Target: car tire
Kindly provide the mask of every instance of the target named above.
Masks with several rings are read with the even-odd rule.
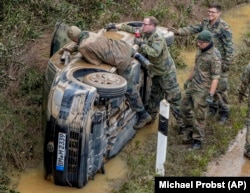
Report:
[[[83,77],[83,82],[87,84],[96,88],[97,90],[97,92],[101,97],[108,98],[118,97],[123,95],[126,93],[127,87],[127,83],[126,79],[119,75],[111,73],[105,72],[94,72],[96,73],[91,73]]]

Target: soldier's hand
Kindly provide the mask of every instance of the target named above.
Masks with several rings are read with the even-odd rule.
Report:
[[[185,81],[184,84],[184,90],[186,90],[188,88],[191,81],[191,79],[190,81],[189,79]]]
[[[206,98],[206,102],[209,106],[213,104],[214,100],[213,95],[212,94],[208,94],[208,96]]]
[[[140,46],[144,44],[144,43],[142,38],[134,38],[134,44],[139,45],[137,46],[142,47]]]
[[[172,27],[171,26],[168,30],[173,32],[175,35],[179,35],[180,34],[178,30],[176,28]]]
[[[114,23],[110,23],[106,25],[105,28],[107,31],[113,30],[117,30],[116,24]]]

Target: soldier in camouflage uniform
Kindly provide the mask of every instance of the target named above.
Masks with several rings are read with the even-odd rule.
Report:
[[[229,111],[228,88],[228,72],[231,62],[232,64],[233,58],[234,48],[232,40],[232,33],[229,25],[224,21],[220,18],[221,14],[221,6],[217,4],[211,4],[208,8],[208,18],[203,20],[201,23],[182,28],[177,29],[171,28],[170,31],[173,31],[175,35],[192,35],[200,32],[204,30],[210,31],[213,35],[214,44],[216,48],[220,51],[222,59],[222,72],[217,91],[215,96],[216,100],[210,107],[210,112],[213,114],[218,112],[220,117],[219,124],[224,124],[229,116]]]
[[[139,39],[135,37],[135,42],[139,47],[138,52],[142,54],[152,63],[152,67],[148,69],[148,72],[152,78],[151,96],[149,101],[148,110],[153,120],[155,120],[159,109],[160,101],[165,97],[170,104],[170,108],[172,113],[176,120],[180,130],[182,130],[183,126],[184,126],[180,111],[181,93],[179,85],[177,81],[176,74],[176,68],[173,60],[170,54],[167,46],[166,41],[162,34],[156,28],[158,21],[155,17],[151,16],[144,19],[140,32],[142,37]],[[120,26],[117,26],[118,30],[126,31],[134,34],[137,28],[124,24]]]
[[[213,97],[215,93],[220,76],[221,72],[221,63],[220,54],[218,50],[214,47],[212,37],[212,35],[209,31],[205,30],[198,34],[197,41],[198,50],[195,59],[195,65],[184,85],[185,92],[182,99],[181,108],[183,115],[184,121],[186,126],[186,130],[184,133],[183,143],[192,143],[191,149],[199,149],[201,148],[204,137],[206,121],[208,104],[213,103]]]
[[[102,35],[99,35],[93,32],[81,31],[77,26],[70,26],[67,32],[68,37],[77,44],[77,45],[72,48],[63,48],[69,51],[79,51],[82,55],[84,59],[88,62],[92,64],[99,65],[103,62],[110,65],[115,66],[118,70],[118,74],[124,77],[127,81],[127,96],[132,109],[138,113],[139,117],[138,121],[135,126],[137,129],[142,127],[148,123],[151,122],[152,118],[145,109],[143,104],[138,90],[133,82],[131,69],[134,59],[132,58],[136,52],[131,45],[122,40],[116,40],[110,39]]]
[[[248,90],[249,92],[250,86],[250,62],[245,68],[244,72],[242,73],[241,82],[239,88],[239,103],[242,103],[245,96],[246,98],[247,94],[246,96],[246,90]],[[246,139],[244,151],[244,155],[249,159],[250,159],[250,96],[248,92],[248,104],[248,105],[246,121],[247,132],[246,133]]]

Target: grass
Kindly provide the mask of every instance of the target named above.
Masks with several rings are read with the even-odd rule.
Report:
[[[234,64],[231,67],[229,78],[230,85],[229,96],[231,104],[230,111],[230,117],[226,125],[222,126],[217,123],[217,117],[210,116],[207,123],[205,136],[206,136],[205,142],[202,149],[198,151],[187,151],[188,146],[182,144],[181,137],[176,132],[171,123],[168,136],[168,147],[167,158],[165,164],[165,176],[204,176],[207,168],[208,163],[226,152],[230,144],[235,138],[238,133],[244,126],[247,107],[246,105],[239,105],[237,99],[237,88],[240,80],[242,69],[250,60],[250,47],[245,46],[243,45],[236,55]],[[155,135],[148,139],[146,144],[142,144],[134,142],[125,148],[124,153],[124,158],[128,165],[129,169],[129,173],[125,182],[120,183],[120,186],[115,188],[113,192],[116,193],[122,193],[136,192],[153,192],[154,188],[155,164],[156,156],[155,152],[156,146],[157,136]]]
[[[154,14],[159,18],[162,25],[169,26],[175,25],[178,26],[186,24],[196,19],[194,13],[195,6],[199,5],[201,12],[210,0],[194,1],[187,5],[181,3],[187,1],[174,1],[170,0],[146,1],[130,0],[109,0],[105,1],[101,0],[92,0],[80,1],[74,0],[66,1],[62,0],[56,1],[50,0],[33,1],[35,0],[2,0],[0,6],[0,24],[1,28],[0,39],[0,105],[0,127],[1,131],[0,140],[0,192],[6,193],[9,192],[15,193],[15,187],[8,187],[11,181],[5,174],[15,169],[21,172],[27,168],[31,167],[35,167],[42,158],[41,104],[42,102],[42,88],[43,72],[40,67],[41,64],[27,63],[23,56],[33,41],[47,31],[51,31],[58,20],[71,24],[76,25],[83,29],[97,29],[110,22],[115,22],[124,21],[124,18],[130,20],[141,20],[144,16]],[[216,125],[210,125],[207,135],[209,137],[203,151],[198,154],[191,153],[187,154],[180,142],[180,137],[170,129],[170,133],[168,150],[168,158],[166,164],[166,175],[173,176],[197,176],[202,174],[211,158],[224,152],[231,139],[233,139],[237,132],[241,128],[246,109],[237,105],[235,96],[236,84],[232,84],[230,94],[234,102],[231,109],[232,115],[230,121],[232,128],[221,128]],[[130,144],[124,149],[123,153],[130,169],[128,176],[114,191],[119,193],[132,192],[153,192],[153,188],[154,184],[153,180],[154,174],[155,146],[156,136],[152,136],[146,145],[138,142]],[[180,58],[180,48],[177,46],[172,48],[171,52],[178,68],[185,66],[182,58]],[[245,49],[238,56],[238,64],[243,65],[249,58],[249,50]],[[227,8],[247,1],[241,0],[233,1],[229,0],[224,0],[220,2]],[[182,42],[177,40],[176,42],[182,43],[186,46],[192,45],[193,39],[191,38]],[[242,69],[235,65],[232,72],[240,73]],[[235,75],[231,80],[236,83],[239,81]],[[149,4],[153,2],[154,6]],[[145,6],[148,2],[149,6]]]

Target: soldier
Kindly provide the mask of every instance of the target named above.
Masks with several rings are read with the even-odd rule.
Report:
[[[245,96],[246,98],[247,94],[246,96],[246,91],[247,89],[249,93],[250,85],[250,62],[245,68],[242,74],[240,86],[239,84],[238,96],[239,98],[239,103],[242,103]],[[246,124],[247,130],[246,135],[246,139],[244,151],[244,155],[249,159],[250,159],[250,96],[248,92],[248,106],[246,120]]]
[[[208,8],[208,18],[203,20],[201,23],[178,29],[170,28],[170,31],[173,31],[175,35],[179,35],[181,36],[186,35],[190,35],[198,33],[202,31],[202,30],[206,30],[210,31],[213,35],[214,44],[216,48],[220,51],[222,59],[222,72],[218,87],[215,98],[217,100],[210,106],[210,110],[211,114],[219,112],[218,113],[220,117],[219,123],[224,125],[229,116],[229,106],[228,93],[227,95],[228,89],[228,71],[231,64],[233,60],[233,53],[234,51],[232,39],[232,33],[229,25],[224,21],[220,18],[221,14],[221,6],[218,4],[211,4]]]
[[[152,78],[151,96],[149,101],[148,110],[153,120],[155,120],[159,109],[160,101],[165,97],[170,104],[170,108],[172,113],[176,120],[179,127],[180,133],[184,127],[183,121],[181,115],[180,109],[181,97],[181,92],[176,76],[176,68],[173,60],[170,54],[167,46],[166,41],[162,34],[156,29],[158,21],[155,17],[151,16],[147,17],[143,20],[142,26],[140,30],[141,38],[135,38],[135,42],[139,47],[138,52],[145,56],[151,63],[152,65],[148,70],[148,72]],[[116,26],[119,30],[126,31],[131,33],[135,33],[138,28],[134,27],[124,24],[120,26]]]
[[[106,37],[102,35],[99,35],[93,32],[81,31],[77,26],[71,26],[67,32],[68,37],[73,41],[77,43],[77,49],[82,55],[84,59],[88,62],[92,64],[99,65],[103,62],[110,65],[115,66],[118,70],[118,74],[124,77],[127,81],[127,96],[130,103],[132,109],[137,112],[139,117],[138,121],[134,127],[136,129],[141,128],[152,120],[151,116],[148,113],[145,109],[138,91],[136,87],[133,83],[131,75],[132,75],[131,70],[131,64],[133,61],[132,55],[133,57],[136,53],[132,46],[124,41],[120,40],[113,40]]]
[[[195,59],[195,65],[184,85],[185,92],[182,101],[181,105],[181,109],[183,114],[184,122],[186,126],[186,130],[184,134],[183,142],[187,144],[192,143],[191,149],[200,149],[202,145],[204,138],[204,133],[206,122],[208,104],[213,103],[213,97],[215,93],[220,76],[221,72],[221,65],[220,54],[218,50],[214,47],[212,37],[212,35],[209,31],[205,30],[198,34],[197,38],[197,42],[198,50]]]

